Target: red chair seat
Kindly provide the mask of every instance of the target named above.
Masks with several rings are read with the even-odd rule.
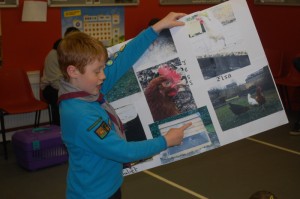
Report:
[[[25,71],[19,68],[6,68],[0,68],[0,91],[1,95],[0,100],[0,109],[1,131],[2,136],[4,151],[4,156],[6,160],[8,157],[7,153],[6,133],[4,117],[6,115],[27,113],[34,112],[36,113],[34,123],[34,127],[39,125],[40,114],[41,110],[48,109],[48,104],[39,100],[34,97],[28,77]]]
[[[300,85],[300,72],[296,70],[295,66],[292,63],[290,67],[289,65],[288,74],[282,77],[275,78],[275,81],[277,85],[280,85],[294,87],[299,87]]]

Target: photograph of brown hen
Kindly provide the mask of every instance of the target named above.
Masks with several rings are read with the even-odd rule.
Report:
[[[152,115],[154,121],[160,120],[176,115],[180,113],[173,99],[173,97],[177,95],[180,85],[181,79],[181,75],[166,64],[159,67],[158,72],[158,76],[152,79],[147,86],[144,93]]]
[[[260,86],[257,86],[256,92],[256,96],[255,99],[260,107],[263,109],[265,109],[264,104],[265,106],[266,100],[263,94],[262,89]]]

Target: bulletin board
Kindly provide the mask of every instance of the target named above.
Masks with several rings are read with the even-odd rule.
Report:
[[[78,28],[82,32],[84,32],[100,41],[107,47],[123,42],[125,37],[124,34],[124,7],[116,7],[76,7],[63,8],[61,9],[62,25],[62,36],[66,29],[71,26]]]
[[[139,0],[48,0],[48,5],[51,7],[68,7],[95,6],[134,6],[139,4]]]
[[[227,0],[160,0],[160,4],[163,5],[183,5],[187,4],[185,5],[192,4],[217,4],[225,1]]]
[[[9,7],[7,8],[12,7],[18,7],[19,3],[18,0],[0,0],[0,8],[2,8]]]

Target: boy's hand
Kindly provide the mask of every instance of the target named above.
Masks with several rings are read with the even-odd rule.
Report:
[[[153,29],[158,33],[164,29],[171,28],[177,26],[183,26],[184,24],[184,22],[178,21],[178,19],[187,15],[184,13],[180,13],[170,12],[167,16],[162,19],[152,26]]]
[[[179,128],[172,128],[166,133],[164,137],[165,137],[167,144],[168,148],[169,147],[181,144],[184,134],[184,130],[185,130],[192,125],[191,121],[190,123],[184,125]]]

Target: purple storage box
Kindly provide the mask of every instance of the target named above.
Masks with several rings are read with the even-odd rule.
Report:
[[[61,130],[59,126],[52,125],[33,129],[28,129],[21,131],[16,132],[12,137],[12,143],[13,147],[16,157],[18,163],[23,167],[29,170],[34,170],[66,162],[68,159],[68,154],[65,146],[62,141],[61,136]]]

